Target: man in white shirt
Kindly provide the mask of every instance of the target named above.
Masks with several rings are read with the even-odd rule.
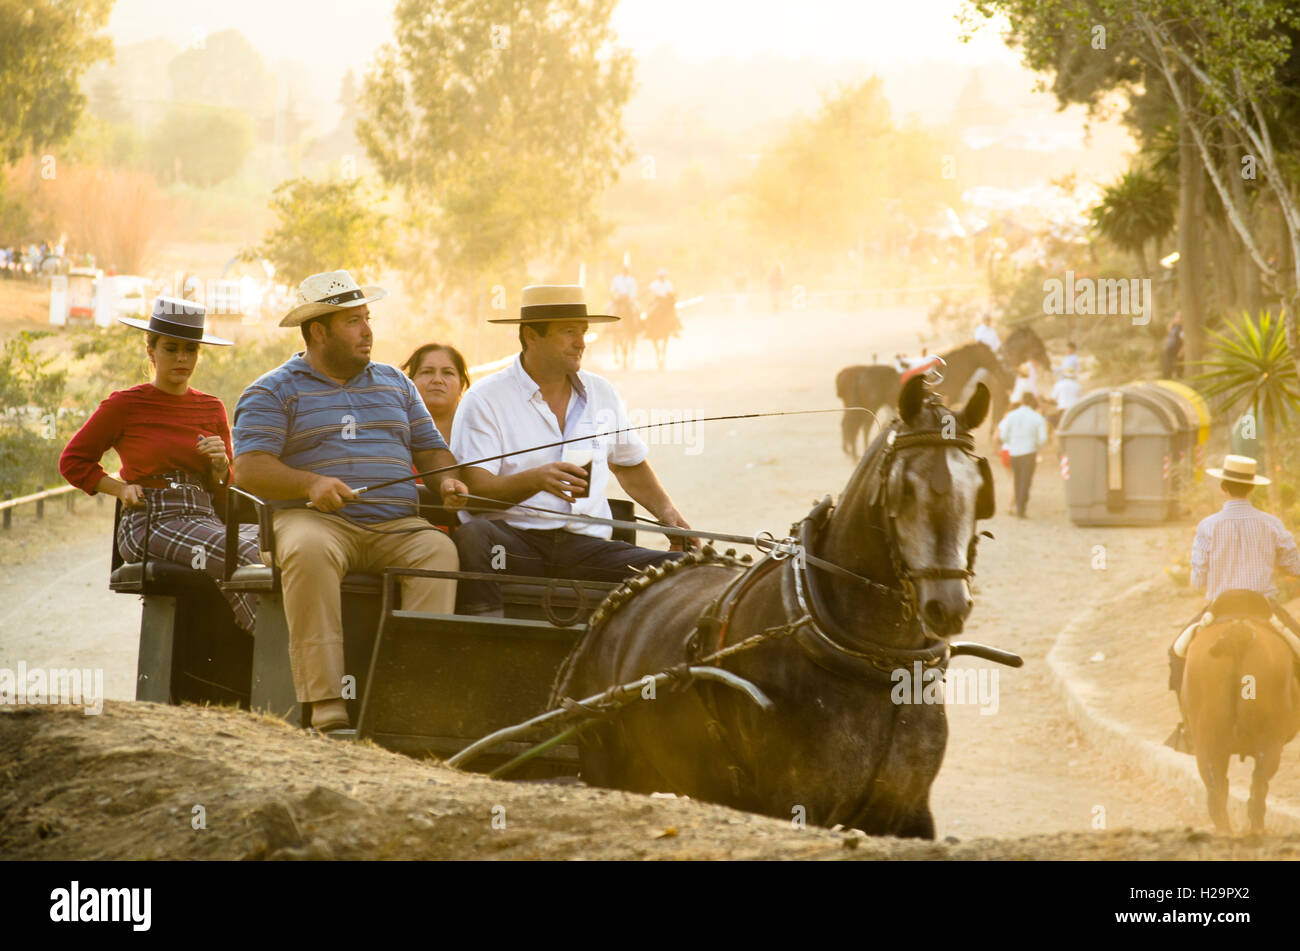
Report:
[[[655,279],[649,285],[648,289],[653,298],[658,299],[667,297],[675,293],[675,289],[671,281],[668,279],[666,269],[660,268]]]
[[[635,432],[606,435],[629,426],[623,403],[610,381],[580,368],[589,322],[611,322],[618,317],[588,314],[579,285],[525,287],[520,318],[491,321],[518,324],[522,352],[511,365],[471,386],[459,405],[452,430],[452,447],[457,459],[474,460],[576,437],[589,437],[566,445],[532,451],[463,468],[460,475],[472,494],[504,502],[502,514],[461,516],[463,524],[454,533],[462,570],[618,582],[640,569],[684,555],[682,538],[675,539],[669,551],[642,548],[611,539],[612,527],[561,517],[570,513],[610,518],[605,492],[612,473],[625,491],[666,526],[689,528],[647,461],[648,448]],[[500,615],[503,608],[498,584],[462,580],[457,596],[460,613]]]
[[[992,323],[991,314],[985,313],[974,331],[974,338],[976,342],[983,343],[996,353],[1000,346],[1000,341]]]
[[[1075,372],[1067,368],[1063,368],[1060,376],[1054,384],[1051,397],[1056,406],[1056,410],[1052,418],[1052,425],[1056,426],[1063,415],[1074,405],[1079,401],[1082,391],[1081,383],[1075,378]]]
[[[1001,443],[1009,452],[1014,481],[1016,516],[1023,519],[1035,468],[1038,449],[1047,442],[1048,435],[1045,419],[1037,412],[1038,400],[1032,393],[1025,393],[1019,406],[1004,417],[998,427],[998,435]]]
[[[1031,360],[1020,366],[1017,370],[1017,374],[1009,400],[1013,404],[1019,403],[1026,394],[1038,395],[1036,369]]]
[[[616,311],[624,312],[620,305],[626,308],[626,312],[631,313],[638,290],[638,286],[627,265],[624,265],[620,273],[613,279],[610,289]]]

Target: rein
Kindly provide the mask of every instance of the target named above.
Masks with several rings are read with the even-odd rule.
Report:
[[[671,537],[698,538],[749,545],[779,561],[790,558],[810,564],[885,593],[895,590],[838,565],[815,556],[792,535],[779,540],[769,531],[764,530],[752,536],[693,529],[682,529],[638,517],[635,522],[576,513],[563,513],[522,503],[515,503],[510,507],[522,509],[562,521],[579,520],[587,524],[597,524],[623,529],[650,531]],[[457,511],[481,513],[499,513],[505,510],[492,506],[465,506]],[[508,505],[505,501],[466,493],[457,493],[457,497],[471,500]]]

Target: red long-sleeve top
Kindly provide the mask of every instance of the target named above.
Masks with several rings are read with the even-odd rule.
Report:
[[[160,473],[183,470],[202,476],[215,495],[222,496],[225,490],[212,475],[209,459],[197,450],[198,436],[221,436],[228,457],[232,457],[231,437],[225,407],[218,398],[193,389],[180,396],[166,393],[149,382],[109,395],[70,441],[60,457],[59,470],[68,482],[93,496],[97,483],[107,475],[99,462],[108,449],[115,448],[122,462],[121,479],[128,483]]]

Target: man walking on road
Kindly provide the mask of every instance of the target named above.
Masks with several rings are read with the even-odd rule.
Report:
[[[1020,405],[1005,416],[998,427],[999,441],[1009,452],[1015,488],[1015,504],[1017,517],[1024,518],[1039,448],[1047,442],[1048,435],[1046,421],[1037,411],[1038,403],[1033,393],[1025,392]]]

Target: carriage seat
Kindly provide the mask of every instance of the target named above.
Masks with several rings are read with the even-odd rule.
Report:
[[[124,562],[112,571],[110,577],[110,590],[121,593],[143,593],[146,583],[153,593],[154,588],[181,589],[192,589],[216,584],[215,580],[204,572],[171,562],[150,560],[147,567],[141,562]]]
[[[1266,597],[1255,591],[1240,589],[1234,589],[1221,593],[1208,608],[1208,613],[1212,614],[1216,621],[1239,618],[1252,618],[1267,621],[1273,617],[1273,609]]]
[[[116,593],[173,595],[183,591],[192,592],[216,588],[216,580],[204,572],[184,565],[153,557],[140,562],[127,562],[117,546],[117,533],[123,510],[121,500],[117,499],[115,507],[113,528],[111,536],[111,554],[109,588]]]

